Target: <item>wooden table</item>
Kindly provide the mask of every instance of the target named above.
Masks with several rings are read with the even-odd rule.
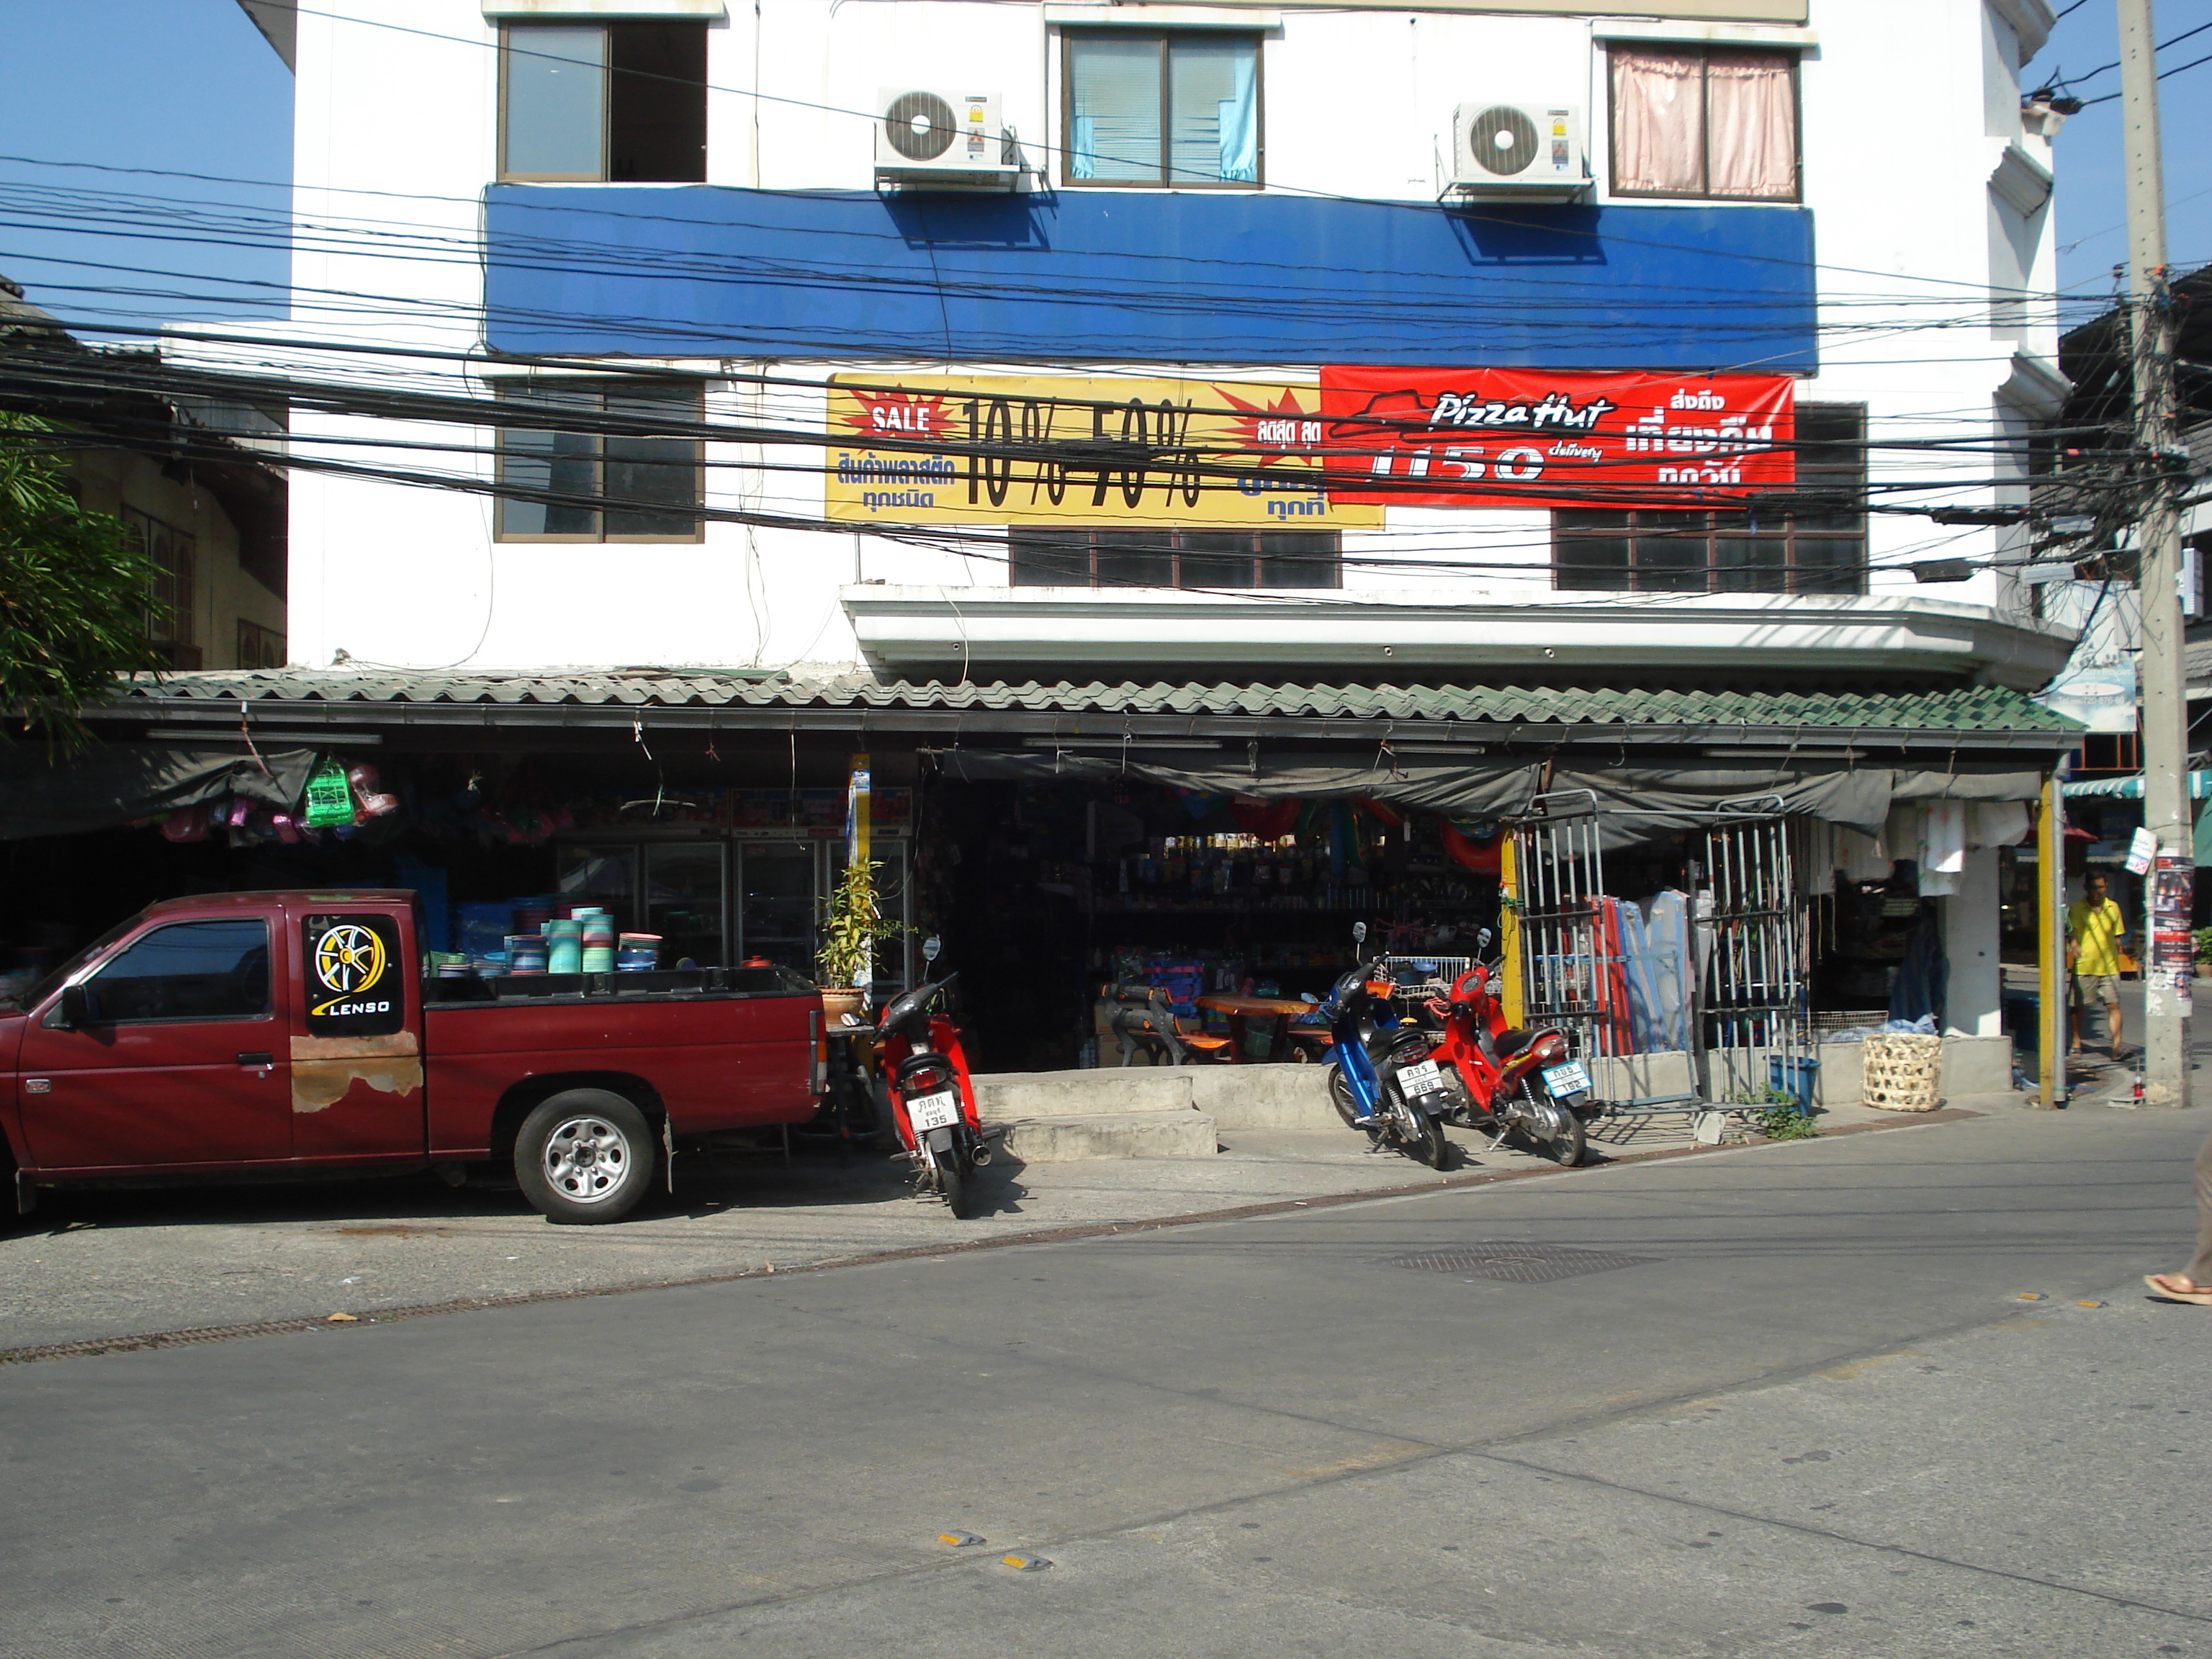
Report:
[[[1282,1020],[1286,1028],[1289,1019],[1311,1012],[1315,1006],[1301,1000],[1274,997],[1248,997],[1207,994],[1194,1000],[1197,1008],[1220,1012],[1228,1018],[1231,1042],[1228,1057],[1230,1063],[1241,1063],[1244,1058],[1244,1039],[1247,1023],[1252,1019]],[[1282,1052],[1287,1054],[1287,1038]]]

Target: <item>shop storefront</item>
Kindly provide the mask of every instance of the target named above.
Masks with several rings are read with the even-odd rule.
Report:
[[[1589,1053],[1638,1053],[1662,1042],[1671,1011],[1628,986],[1712,975],[1706,963],[1670,966],[1652,940],[1710,912],[1788,920],[1731,982],[1804,1024],[1861,1023],[1899,1006],[1901,981],[1951,1028],[1996,1035],[2002,865],[2071,728],[2013,693],[1985,687],[1885,694],[1583,690],[1571,688],[951,685],[749,676],[410,677],[296,672],[174,677],[136,696],[108,722],[134,750],[199,755],[225,783],[196,801],[91,802],[80,833],[9,840],[6,937],[34,956],[166,892],[245,886],[404,885],[422,890],[438,948],[467,964],[495,956],[522,911],[587,903],[607,911],[617,933],[652,936],[661,962],[767,959],[811,970],[826,896],[848,856],[848,783],[854,752],[872,757],[872,842],[887,913],[915,930],[878,956],[878,990],[911,981],[921,936],[939,935],[986,1070],[1048,1069],[1098,1059],[1100,984],[1161,984],[1202,1024],[1201,996],[1318,994],[1351,958],[1355,921],[1390,954],[1454,966],[1492,929],[1528,1016],[1576,1017]],[[363,775],[361,822],[312,831],[287,816],[259,765],[279,756],[277,786],[334,758]],[[1757,819],[1778,835],[1759,890],[1715,830]],[[1576,800],[1589,816],[1589,855],[1559,858],[1529,837]],[[1233,1058],[1281,1059],[1279,1030]],[[1531,928],[1544,915],[1571,931],[1547,942]]]

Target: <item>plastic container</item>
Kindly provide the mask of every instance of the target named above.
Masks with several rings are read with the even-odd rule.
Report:
[[[1769,1088],[1790,1093],[1799,1114],[1809,1116],[1812,1113],[1820,1061],[1815,1058],[1799,1058],[1790,1060],[1780,1054],[1769,1054]],[[1786,1078],[1785,1070],[1794,1070],[1794,1079]]]

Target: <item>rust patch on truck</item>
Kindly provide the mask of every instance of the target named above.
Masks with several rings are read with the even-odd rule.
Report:
[[[356,1037],[291,1036],[290,1042],[292,1110],[296,1114],[317,1113],[344,1099],[358,1082],[374,1091],[402,1096],[421,1090],[424,1074],[416,1037],[410,1030],[386,1036]]]

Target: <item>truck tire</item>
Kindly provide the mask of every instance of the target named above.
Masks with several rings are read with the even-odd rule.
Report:
[[[520,1186],[532,1206],[554,1223],[587,1224],[613,1222],[632,1211],[650,1188],[658,1152],[657,1139],[642,1112],[626,1097],[599,1089],[574,1089],[555,1095],[537,1107],[521,1124],[515,1144],[514,1167]]]

